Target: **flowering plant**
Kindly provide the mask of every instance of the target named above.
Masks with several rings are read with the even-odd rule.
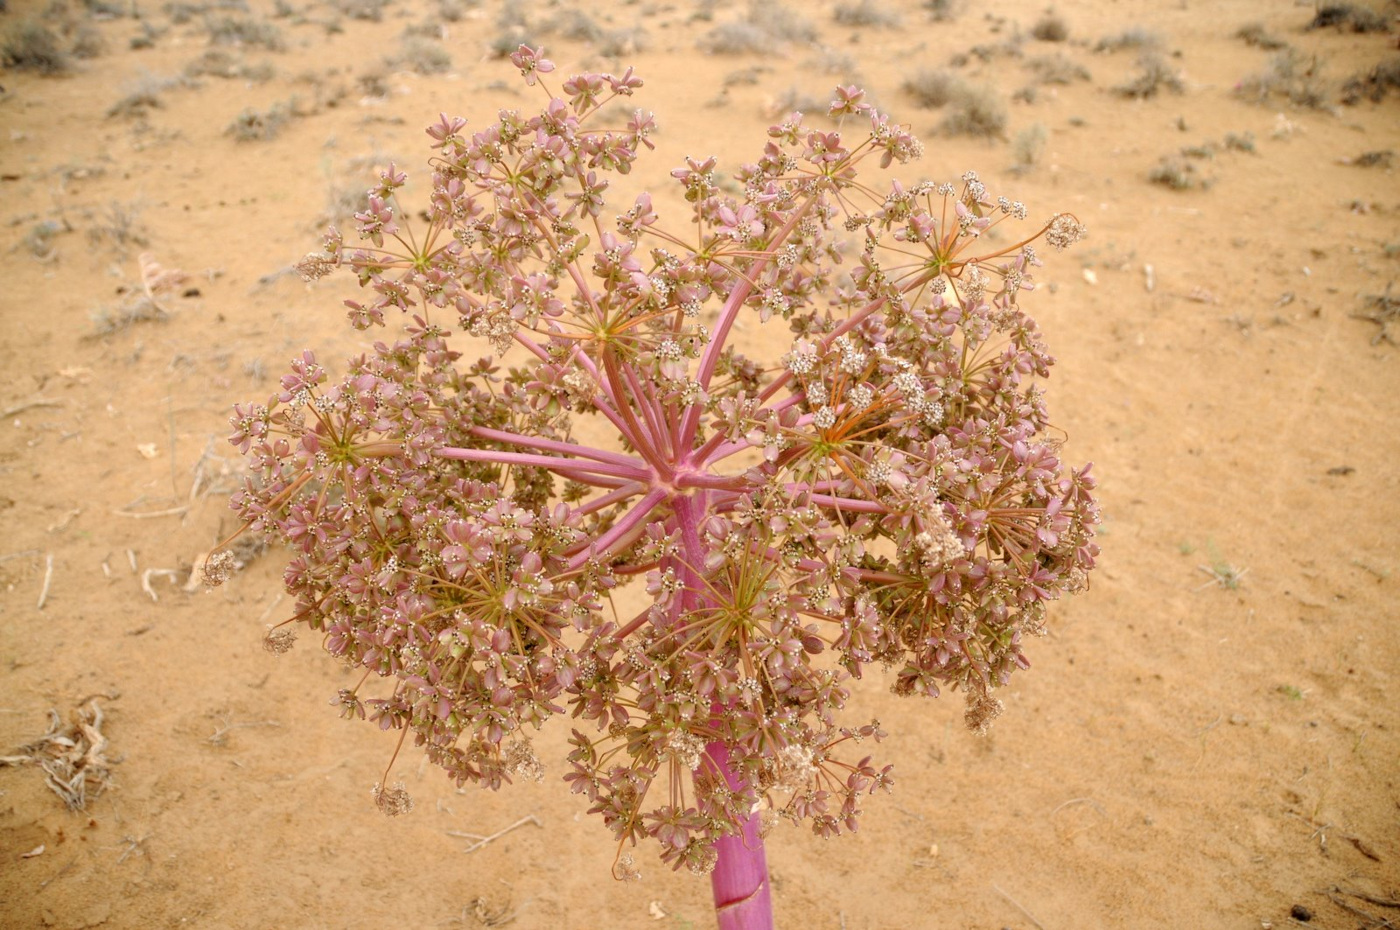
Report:
[[[1039,384],[1053,362],[1018,298],[1031,289],[1039,239],[1059,250],[1082,236],[1080,223],[1063,213],[1016,242],[977,250],[1027,209],[990,193],[972,172],[955,184],[866,186],[857,170],[917,158],[921,144],[853,88],[838,88],[830,112],[858,134],[803,128],[801,113],[772,128],[759,160],[739,170],[737,195],[726,194],[709,157],[672,172],[688,203],[690,232],[666,232],[647,192],[610,217],[604,197],[650,143],[653,117],[637,109],[624,128],[595,128],[601,107],[641,86],[635,74],[576,74],[550,90],[552,63],[523,46],[511,60],[549,99],[539,114],[502,111],[498,122],[469,136],[463,120],[444,117],[428,130],[434,149],[431,199],[421,233],[402,225],[396,194],[407,179],[391,164],[358,217],[359,248],[334,231],[299,267],[310,278],[347,266],[374,297],[347,303],[355,327],[380,327],[391,309],[411,315],[403,337],[357,358],[338,382],[306,351],[267,403],[235,407],[233,442],[256,468],[232,504],[248,527],[292,548],[284,579],[302,622],[363,678],[338,696],[344,714],[408,733],[455,781],[491,787],[541,771],[529,734],[556,714],[574,719],[566,780],[618,839],[617,876],[636,871],[625,849],[649,838],[665,864],[711,874],[721,927],[771,926],[761,813],[807,823],[822,837],[856,829],[863,796],[891,786],[891,773],[859,745],[885,737],[878,723],[844,719],[850,685],[874,664],[893,671],[893,691],[904,696],[964,692],[969,726],[982,730],[1002,709],[992,692],[1026,664],[1024,636],[1042,632],[1046,602],[1083,588],[1096,555],[1091,474],[1062,465]],[[491,356],[465,363],[447,325],[522,359],[505,369]],[[403,787],[377,786],[376,801],[391,814],[411,806]],[[767,358],[761,342],[739,348],[739,334],[783,344]],[[281,652],[293,634],[276,627],[267,645]],[[228,572],[227,553],[209,561],[213,577]]]

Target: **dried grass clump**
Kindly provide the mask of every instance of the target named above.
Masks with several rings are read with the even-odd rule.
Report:
[[[1204,183],[1194,164],[1182,157],[1171,156],[1163,158],[1148,174],[1148,179],[1153,183],[1175,190],[1184,190],[1200,186]]]
[[[91,222],[86,231],[91,247],[111,247],[119,257],[126,258],[133,248],[142,248],[149,244],[148,231],[139,218],[140,208],[137,202],[125,203],[112,201],[100,213],[93,211],[85,215]]]
[[[1164,44],[1161,35],[1144,27],[1132,27],[1116,35],[1102,38],[1094,45],[1094,52],[1116,52],[1130,49],[1149,50],[1159,49]]]
[[[27,19],[11,29],[0,46],[0,61],[5,67],[34,72],[46,76],[61,75],[71,70],[71,60],[68,53],[61,47],[59,36],[44,25]]]
[[[1318,8],[1313,19],[1305,29],[1310,30],[1325,28],[1333,28],[1340,32],[1367,33],[1389,31],[1389,22],[1384,16],[1368,8],[1346,3],[1325,5]]]
[[[152,75],[146,75],[132,84],[126,94],[106,110],[106,118],[142,119],[152,110],[164,107],[160,97],[165,90],[180,83],[179,79],[163,78]]]
[[[437,7],[437,13],[439,18],[447,22],[459,22],[465,18],[468,10],[479,6],[479,0],[439,0]]]
[[[206,18],[206,30],[211,45],[250,46],[263,47],[270,51],[279,52],[284,51],[286,46],[279,29],[274,24],[247,17],[236,17],[230,16],[214,17]]]
[[[950,62],[956,66],[962,66],[974,58],[985,63],[1001,58],[1018,59],[1023,57],[1022,44],[1022,37],[1018,34],[1009,37],[999,42],[977,44],[969,48],[966,53],[955,53]]]
[[[384,14],[384,9],[387,5],[387,0],[337,0],[333,5],[342,15],[352,20],[371,22],[382,22]]]
[[[1067,85],[1080,80],[1087,81],[1092,79],[1091,73],[1085,67],[1062,54],[1057,53],[1053,55],[1042,56],[1029,60],[1026,64],[1027,69],[1032,73],[1040,84]]]
[[[548,26],[541,28],[532,27],[528,22],[522,8],[517,5],[505,4],[495,23],[500,31],[488,42],[488,53],[494,58],[505,58],[517,51],[521,45],[538,47],[539,43],[537,34],[546,30]]]
[[[641,26],[606,30],[594,44],[595,48],[600,55],[612,58],[628,56],[649,50],[651,43],[650,34]]]
[[[962,85],[955,91],[948,104],[949,110],[939,128],[944,134],[992,138],[1006,138],[1007,111],[996,90],[990,86]]]
[[[70,52],[75,58],[87,60],[99,57],[106,51],[106,43],[101,32],[91,24],[83,23],[76,26],[72,31],[70,41]]]
[[[905,80],[900,89],[912,96],[917,106],[928,109],[935,109],[943,107],[958,93],[964,89],[965,85],[961,78],[946,70],[921,70]]]
[[[931,20],[941,22],[951,21],[956,18],[960,5],[960,0],[925,0],[923,7],[929,14]]]
[[[275,76],[277,70],[269,63],[250,64],[223,49],[217,48],[210,48],[185,66],[183,73],[188,79],[208,76],[228,80],[245,80],[257,83],[264,83]]]
[[[386,63],[392,70],[411,71],[423,75],[445,74],[452,69],[451,55],[441,43],[410,34],[402,39],[400,52],[386,59]]]
[[[1235,32],[1234,37],[1244,42],[1250,46],[1268,50],[1278,50],[1286,47],[1287,43],[1267,32],[1262,24],[1256,22],[1244,25]]]
[[[768,119],[777,119],[792,113],[797,112],[807,115],[825,116],[830,106],[830,95],[821,95],[794,85],[790,86],[787,90],[768,99],[762,109]]]
[[[766,47],[767,39],[766,34],[760,29],[746,22],[736,21],[718,25],[702,36],[698,43],[702,50],[713,54],[736,55],[758,53]]]
[[[44,772],[46,785],[73,811],[85,810],[88,801],[97,797],[111,784],[111,761],[104,755],[109,741],[102,731],[105,715],[96,697],[71,713],[67,725],[56,710],[51,709],[48,732],[9,755],[0,757],[0,766],[36,765]]]
[[[1155,96],[1164,89],[1176,93],[1183,93],[1184,86],[1178,75],[1162,57],[1154,53],[1146,53],[1138,59],[1139,74],[1125,83],[1114,88],[1114,93],[1133,99],[1147,99]]]
[[[1246,132],[1239,134],[1233,132],[1225,134],[1223,142],[1224,147],[1229,150],[1250,153],[1256,153],[1255,139],[1252,133]]]
[[[1014,170],[1018,173],[1026,173],[1035,167],[1042,157],[1048,141],[1048,130],[1043,124],[1035,122],[1017,134],[1011,145],[1011,152],[1014,162]]]
[[[518,50],[521,45],[537,47],[539,43],[535,33],[522,25],[507,27],[490,40],[488,47],[490,57],[500,59],[506,58]]]
[[[1367,320],[1377,324],[1380,328],[1371,341],[1371,345],[1377,345],[1384,340],[1400,347],[1400,342],[1391,331],[1390,327],[1400,321],[1400,297],[1392,296],[1392,289],[1395,282],[1391,281],[1387,285],[1383,294],[1366,296],[1365,310],[1351,315],[1355,318]]]
[[[887,4],[874,0],[861,0],[857,3],[842,3],[837,5],[833,15],[836,22],[841,25],[851,27],[897,27],[902,20],[897,13],[888,9]]]
[[[587,13],[579,9],[571,8],[561,11],[543,24],[542,30],[548,34],[553,34],[567,40],[575,41],[594,42],[603,36],[605,30]]]
[[[1393,166],[1395,159],[1395,151],[1388,149],[1367,151],[1353,157],[1342,159],[1341,163],[1352,167],[1373,168],[1377,167],[1388,170]]]
[[[765,31],[771,37],[781,43],[806,43],[815,41],[818,36],[816,28],[806,16],[778,2],[751,2],[746,17],[749,22]]]
[[[1368,71],[1348,78],[1343,84],[1341,94],[1341,101],[1347,105],[1353,105],[1364,99],[1376,103],[1384,99],[1391,90],[1400,90],[1400,58],[1376,65]]]
[[[779,3],[751,3],[743,19],[720,24],[701,37],[697,44],[703,50],[711,53],[732,55],[771,52],[777,47],[814,42],[817,37],[816,29],[806,17]]]
[[[1067,23],[1060,17],[1053,13],[1048,13],[1034,24],[1031,30],[1032,37],[1040,41],[1053,42],[1064,42],[1069,38],[1070,32]]]
[[[265,141],[275,138],[294,115],[294,108],[288,104],[279,102],[262,111],[250,107],[241,111],[225,129],[225,134],[232,136],[237,142]]]
[[[1316,57],[1305,56],[1291,47],[1273,57],[1265,70],[1242,80],[1236,87],[1236,92],[1244,99],[1263,104],[1281,95],[1297,106],[1322,110],[1328,106],[1329,93],[1327,84],[1321,77],[1321,64]]]

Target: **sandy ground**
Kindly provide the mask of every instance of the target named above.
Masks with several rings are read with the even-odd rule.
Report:
[[[870,679],[856,700],[885,723],[899,782],[894,795],[869,802],[860,834],[824,842],[787,827],[768,838],[780,926],[823,928],[1382,927],[1400,919],[1400,652],[1395,591],[1400,563],[1400,349],[1366,318],[1400,271],[1400,186],[1386,160],[1400,150],[1400,94],[1342,105],[1344,79],[1396,60],[1397,5],[1373,6],[1392,32],[1310,29],[1311,4],[1089,0],[1058,13],[1065,41],[1034,39],[1040,6],[961,3],[942,21],[913,1],[864,6],[900,22],[843,25],[829,2],[802,11],[816,31],[766,52],[715,54],[697,43],[743,8],[678,0],[590,9],[601,36],[569,38],[557,5],[526,5],[525,22],[562,68],[637,66],[664,132],[638,181],[659,185],[682,156],[716,154],[730,167],[757,154],[775,112],[855,79],[925,139],[928,154],[912,175],[951,180],[969,168],[1040,216],[1071,209],[1090,226],[1090,240],[1048,264],[1030,306],[1059,359],[1048,394],[1071,461],[1095,461],[1106,518],[1092,591],[1058,605],[988,738],[963,731],[960,702],[901,701]],[[0,314],[0,755],[13,757],[57,726],[94,750],[84,810],[70,811],[33,762],[0,767],[0,923],[7,927],[420,927],[701,928],[711,924],[708,883],[649,864],[640,883],[613,882],[609,835],[559,783],[566,730],[549,727],[538,742],[551,774],[501,792],[459,791],[410,753],[396,768],[419,802],[411,816],[389,821],[370,802],[395,736],[338,720],[330,700],[346,674],[307,642],[278,659],[260,647],[265,624],[282,617],[279,553],[262,555],[221,589],[185,588],[192,560],[233,527],[226,505],[239,465],[223,438],[232,402],[266,397],[291,355],[311,345],[328,361],[359,351],[338,307],[355,289],[347,277],[307,285],[288,272],[335,209],[390,157],[421,179],[428,125],[443,110],[485,124],[498,106],[529,103],[511,67],[489,55],[504,30],[499,4],[254,3],[252,10],[152,3],[50,6],[11,0],[0,30],[36,17],[89,56],[55,77],[11,67],[0,78],[0,249],[7,266]],[[948,135],[901,85],[920,68],[944,69],[994,90],[1007,124],[991,138]],[[1139,76],[1138,49],[1095,50],[1133,27],[1156,36],[1170,87],[1141,100],[1114,91]],[[384,66],[407,28],[446,36],[447,71],[426,75]],[[141,302],[141,253],[190,277],[155,313]],[[1270,50],[1236,37],[1250,23],[1299,54],[1291,99]],[[1191,167],[1181,191],[1148,179],[1166,157]],[[223,17],[247,18],[243,45],[210,45]],[[1051,83],[1031,69],[1053,55],[1069,83]]]

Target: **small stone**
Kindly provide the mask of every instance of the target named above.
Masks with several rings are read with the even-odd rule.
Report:
[[[1310,922],[1313,917],[1312,911],[1299,904],[1294,904],[1289,912],[1292,918],[1302,922]]]

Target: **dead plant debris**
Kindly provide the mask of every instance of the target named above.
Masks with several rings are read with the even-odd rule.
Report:
[[[0,766],[15,766],[36,764],[44,771],[46,785],[62,799],[69,810],[84,811],[89,800],[98,797],[111,783],[111,762],[105,755],[109,741],[102,731],[105,716],[98,697],[110,700],[115,697],[102,695],[89,698],[72,711],[66,724],[56,709],[49,709],[50,723],[48,732],[9,755],[0,757]]]

